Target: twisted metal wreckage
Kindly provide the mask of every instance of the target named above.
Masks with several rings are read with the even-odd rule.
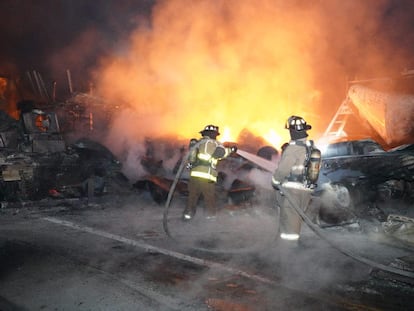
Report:
[[[61,102],[52,101],[38,73],[34,72],[30,75],[34,91],[38,91],[37,97],[31,92],[27,95],[26,89],[12,79],[0,78],[4,86],[0,94],[0,201],[3,206],[10,204],[22,205],[30,201],[53,197],[58,198],[74,198],[85,197],[90,198],[110,192],[122,192],[122,188],[127,188],[127,180],[121,171],[121,164],[108,148],[91,138],[94,130],[99,126],[98,122],[93,123],[91,111],[98,113],[103,121],[108,121],[103,103],[99,103],[100,111],[92,106],[95,99],[87,94],[73,93],[68,100]]]

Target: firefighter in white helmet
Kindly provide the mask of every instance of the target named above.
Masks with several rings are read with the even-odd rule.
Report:
[[[307,131],[312,128],[304,119],[298,116],[291,116],[287,121],[285,128],[289,130],[291,139],[285,147],[283,151],[277,168],[272,177],[272,186],[277,190],[276,195],[277,204],[280,208],[280,240],[288,241],[293,245],[297,245],[299,241],[302,221],[300,216],[294,209],[293,204],[305,212],[311,200],[312,189],[316,186],[319,173],[320,161],[320,151],[313,145],[313,141],[307,139],[308,136]]]
[[[183,220],[191,220],[195,214],[198,201],[202,194],[208,219],[214,219],[216,215],[215,196],[215,187],[218,175],[217,167],[218,161],[226,157],[232,152],[237,150],[237,146],[228,147],[224,147],[220,142],[215,139],[220,135],[218,126],[212,125],[208,125],[199,133],[203,136],[199,141],[192,139],[190,143],[190,151],[187,168],[190,168],[190,178],[188,184],[188,198],[187,205],[183,214]]]

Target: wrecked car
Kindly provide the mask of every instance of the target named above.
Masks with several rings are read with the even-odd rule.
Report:
[[[89,139],[81,139],[67,146],[60,132],[58,119],[54,111],[48,111],[35,108],[31,102],[21,102],[19,106],[21,113],[20,119],[16,120],[10,117],[4,112],[0,111],[1,120],[0,137],[0,201],[13,201],[38,200],[47,197],[74,197],[98,195],[108,191],[108,184],[118,183],[123,185],[117,188],[127,187],[127,183],[121,172],[121,165],[109,150],[102,145]]]
[[[339,142],[330,144],[322,153],[322,161],[317,190],[315,190],[316,196],[321,199],[321,214],[325,222],[333,223],[356,217],[363,217],[375,213],[379,220],[383,221],[389,212],[378,211],[379,203],[397,200],[407,203],[414,202],[414,145],[405,145],[385,151],[380,144],[371,139],[358,140]],[[365,208],[357,208],[363,206]]]
[[[322,163],[320,175],[318,183],[320,187],[324,187],[328,184],[333,187],[335,185],[338,190],[338,195],[335,204],[344,207],[349,207],[353,204],[357,204],[372,199],[378,198],[378,192],[387,184],[394,181],[405,181],[407,184],[406,190],[398,196],[409,199],[412,194],[409,186],[414,180],[414,145],[405,145],[386,151],[377,143],[369,138],[364,140],[360,140],[340,142],[329,145],[326,150],[322,152]],[[390,189],[390,195],[396,196],[397,189]],[[382,194],[380,197],[385,198]]]

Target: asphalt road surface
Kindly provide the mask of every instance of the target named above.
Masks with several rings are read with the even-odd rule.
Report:
[[[234,311],[257,310],[407,310],[413,308],[414,281],[378,271],[341,253],[319,238],[304,225],[303,241],[299,250],[275,242],[278,213],[270,208],[254,206],[220,213],[216,221],[206,221],[200,207],[195,218],[191,223],[184,223],[179,219],[184,204],[179,199],[171,209],[168,224],[173,239],[165,234],[162,223],[164,207],[155,203],[143,193],[124,197],[101,197],[92,205],[77,200],[40,202],[21,207],[4,206],[0,211],[0,310],[218,310]],[[336,242],[362,255],[386,265],[413,253],[410,249],[392,247],[370,235],[347,229],[326,231]]]

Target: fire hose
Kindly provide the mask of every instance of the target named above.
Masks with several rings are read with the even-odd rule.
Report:
[[[168,222],[168,217],[171,205],[171,202],[178,182],[186,165],[186,163],[189,157],[190,153],[193,148],[197,148],[200,144],[198,141],[194,146],[192,146],[182,159],[181,163],[178,169],[174,179],[170,187],[166,201],[163,214],[163,228],[168,237],[175,241],[175,242],[179,243],[180,241],[175,238],[171,233],[169,229]],[[212,249],[200,247],[189,247],[196,250],[213,253],[223,253],[221,254],[228,253],[232,254],[239,253],[245,253],[255,251],[257,251],[264,248],[262,244],[261,247],[259,243],[255,243],[254,247],[234,249],[228,249],[230,248],[222,249]],[[273,240],[276,240],[278,232],[275,230],[275,235]],[[239,150],[236,152],[239,153]]]
[[[285,192],[283,194],[290,204],[312,231],[319,237],[341,253],[355,260],[371,267],[397,275],[410,278],[414,278],[414,273],[409,271],[387,266],[356,254],[335,244],[320,228],[320,227],[313,223],[303,210],[293,203],[289,193]],[[172,199],[176,186],[188,159],[191,149],[183,158],[174,180],[170,188],[166,202],[163,215],[163,227],[167,236],[178,242],[171,234],[168,227],[168,215]],[[265,169],[270,171],[273,168],[271,163],[257,156],[238,149],[237,153],[248,160],[253,162]],[[193,249],[204,251],[220,253],[226,253],[247,252],[247,249],[232,250],[228,249],[224,250],[214,250],[203,248],[193,247]],[[197,148],[199,142],[192,147]],[[255,248],[257,251],[258,247]]]
[[[295,204],[294,204],[288,192],[283,192],[283,194],[290,204],[303,220],[315,234],[334,248],[343,254],[369,266],[394,274],[410,278],[414,278],[414,273],[409,271],[384,265],[358,255],[346,249],[339,246],[329,239],[316,224],[314,224],[310,218],[306,214],[306,213]]]
[[[172,198],[176,188],[178,181],[181,176],[187,160],[189,156],[191,150],[186,153],[186,155],[182,158],[181,163],[178,169],[175,177],[171,186],[170,187],[165,205],[164,211],[163,214],[163,228],[168,237],[169,237],[175,240],[171,234],[169,230],[168,223],[168,217],[169,211],[171,204]]]
[[[288,193],[284,193],[286,198],[294,209],[300,216],[313,232],[323,240],[343,254],[365,264],[375,268],[405,277],[414,278],[414,273],[412,272],[384,265],[360,256],[348,250],[342,248],[337,245],[327,237],[327,235],[323,233],[319,226],[313,223],[311,219],[306,215],[306,213],[295,204],[294,205]],[[247,152],[242,151],[238,152],[241,156],[251,161],[265,169],[273,173],[272,163]]]

